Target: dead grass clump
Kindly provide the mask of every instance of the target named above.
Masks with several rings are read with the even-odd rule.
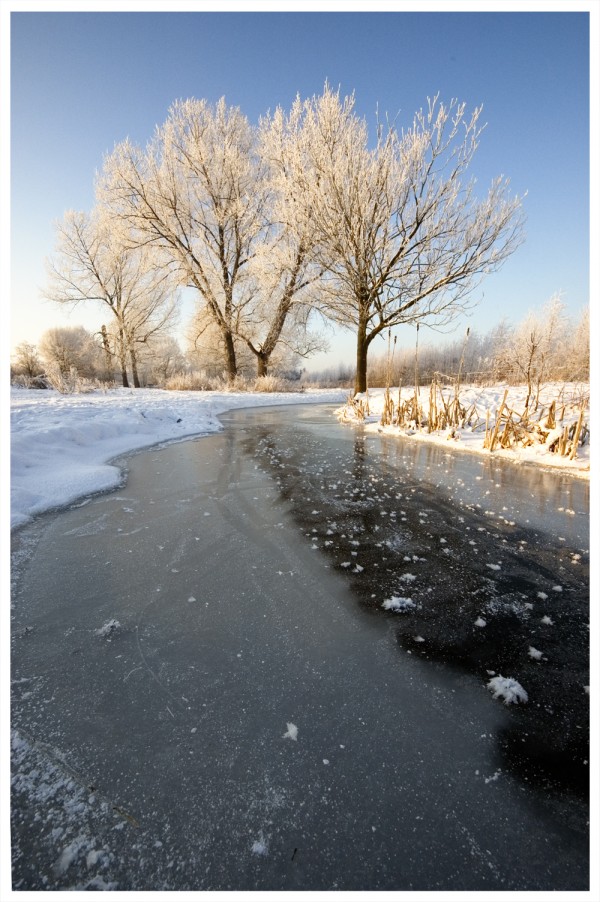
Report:
[[[163,386],[166,390],[177,391],[209,391],[214,389],[216,381],[214,377],[209,377],[207,373],[203,370],[196,370],[189,372],[183,372],[177,373],[168,378]]]
[[[536,444],[545,444],[549,452],[574,460],[578,447],[586,444],[589,438],[589,427],[585,420],[586,412],[589,405],[589,398],[580,399],[579,411],[571,404],[563,403],[557,419],[558,400],[554,399],[548,407],[543,407],[537,421],[532,420],[527,408],[521,413],[510,408],[506,403],[507,393],[506,389],[501,405],[496,413],[494,425],[490,425],[489,410],[486,416],[486,429],[483,447],[492,452],[498,449],[526,448]],[[568,417],[570,422],[563,422]]]

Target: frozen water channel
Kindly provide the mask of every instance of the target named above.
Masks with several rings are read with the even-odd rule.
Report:
[[[13,879],[14,889],[244,890],[584,890],[589,885],[586,794],[517,759],[513,747],[534,732],[488,691],[476,659],[498,646],[470,645],[475,610],[492,622],[515,622],[519,639],[550,655],[563,619],[571,643],[584,642],[588,487],[575,480],[373,436],[332,424],[331,408],[297,407],[235,413],[220,434],[135,455],[126,461],[127,480],[119,491],[36,521],[14,536],[12,670],[13,706]],[[525,645],[522,671],[508,674],[534,688],[528,705],[542,697],[544,661],[531,660]],[[388,614],[381,603],[393,595],[412,598],[415,615]],[[440,624],[474,658],[469,667],[440,640]],[[456,631],[430,613],[446,597]],[[582,708],[568,752],[572,755],[587,712]],[[562,691],[575,691],[561,671]]]

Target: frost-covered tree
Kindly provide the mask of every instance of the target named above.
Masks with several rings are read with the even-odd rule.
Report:
[[[229,375],[225,366],[226,360],[225,347],[221,331],[205,306],[200,304],[196,306],[194,313],[188,323],[185,336],[186,356],[193,369],[206,371],[207,375],[216,380],[226,380],[230,385],[234,384]],[[236,380],[248,378],[256,371],[255,358],[245,342],[234,334],[233,339],[236,364]]]
[[[409,322],[447,323],[467,306],[471,293],[485,273],[496,270],[520,243],[522,227],[521,200],[508,196],[508,181],[497,178],[482,201],[475,198],[474,181],[462,181],[477,148],[481,131],[479,107],[469,117],[464,104],[453,101],[446,107],[435,98],[415,116],[411,127],[404,131],[379,128],[374,147],[370,146],[366,123],[356,115],[353,96],[343,99],[326,85],[323,94],[302,103],[302,129],[309,136],[310,163],[300,175],[298,193],[316,229],[316,260],[327,272],[329,316],[357,331],[355,391],[366,390],[368,349],[375,338],[391,326]]]
[[[91,214],[78,211],[68,211],[61,222],[56,223],[56,254],[47,262],[48,280],[44,295],[57,303],[74,306],[84,302],[94,302],[107,308],[111,316],[110,331],[115,332],[111,350],[104,332],[103,347],[118,358],[123,387],[129,385],[128,368],[131,364],[134,386],[139,387],[136,356],[138,344],[147,342],[149,337],[164,333],[173,324],[175,313],[176,287],[171,273],[152,247],[132,245],[126,229],[97,207]]]
[[[218,344],[222,350],[229,381],[236,379],[241,342],[255,358],[258,375],[264,375],[281,348],[303,356],[324,346],[319,333],[308,325],[315,302],[315,287],[323,269],[314,263],[314,232],[298,197],[297,168],[305,164],[301,136],[281,110],[263,119],[258,129],[251,127],[238,108],[228,107],[222,98],[214,107],[204,100],[191,99],[173,104],[166,120],[144,151],[125,141],[106,159],[97,194],[105,205],[132,228],[140,243],[148,242],[162,248],[177,269],[181,283],[198,291],[199,307],[195,320],[205,329],[208,317],[219,333]]]
[[[266,194],[265,216],[268,228],[249,262],[250,301],[237,331],[257,360],[257,376],[264,376],[273,359],[290,353],[300,356],[308,356],[315,351],[325,349],[324,338],[315,326],[320,299],[319,284],[324,272],[322,266],[315,262],[315,230],[311,215],[300,192],[301,178],[308,163],[307,142],[309,137],[303,127],[300,105],[297,101],[288,115],[281,108],[261,119],[258,134],[258,151],[264,167]]]
[[[84,378],[94,378],[101,363],[99,348],[94,339],[93,335],[80,325],[73,327],[57,327],[48,329],[42,336],[39,343],[39,350],[46,368],[55,367],[61,376],[68,376],[72,370],[76,370],[78,375]]]
[[[507,343],[499,355],[510,378],[515,381],[522,381],[527,384],[527,393],[525,403],[525,411],[529,411],[531,405],[535,411],[538,407],[540,390],[545,379],[560,368],[559,360],[566,322],[563,304],[559,296],[555,294],[541,311],[532,311],[526,317],[509,335]]]
[[[245,275],[256,244],[265,232],[265,190],[262,166],[255,152],[255,135],[248,121],[238,108],[228,107],[223,98],[214,106],[203,100],[190,99],[172,104],[165,123],[159,127],[145,151],[125,140],[106,158],[103,172],[98,184],[98,195],[105,206],[129,225],[139,244],[160,247],[177,271],[180,284],[195,288],[220,334],[229,379],[234,380],[237,372],[235,337],[251,295],[245,283]]]
[[[269,370],[280,362],[283,356],[291,354],[305,358],[315,352],[327,349],[325,339],[317,324],[319,298],[316,293],[318,277],[310,274],[310,259],[304,257],[304,250],[290,248],[282,235],[266,242],[258,249],[249,268],[249,298],[244,317],[238,323],[237,334],[254,356],[258,377],[265,376]]]
[[[142,361],[146,383],[155,384],[163,386],[168,379],[176,373],[184,372],[187,367],[187,363],[177,340],[171,336],[166,336],[150,342],[146,346]]]
[[[582,312],[571,333],[569,342],[566,351],[567,374],[569,379],[589,381],[590,375],[590,328],[589,305]]]
[[[13,357],[13,362],[11,366],[11,370],[14,375],[24,376],[28,379],[32,379],[42,374],[44,369],[43,363],[40,359],[36,346],[28,342],[23,342],[15,347]]]

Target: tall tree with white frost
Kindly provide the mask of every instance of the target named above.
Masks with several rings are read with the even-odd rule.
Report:
[[[343,99],[326,85],[323,94],[302,103],[302,126],[310,153],[309,164],[299,176],[298,192],[315,227],[317,262],[327,270],[327,299],[330,317],[357,330],[355,392],[364,392],[367,386],[367,354],[372,341],[390,327],[406,322],[446,324],[467,307],[469,296],[484,274],[497,270],[522,240],[521,200],[508,196],[508,180],[496,178],[483,201],[476,200],[473,181],[463,183],[462,178],[477,149],[482,128],[479,123],[481,107],[468,116],[464,104],[453,101],[446,107],[436,97],[414,117],[412,127],[402,132],[379,128],[374,148],[370,148],[366,123],[355,114],[353,96]]]
[[[108,209],[125,221],[133,231],[139,244],[151,244],[162,249],[177,270],[180,284],[196,289],[221,335],[229,381],[233,381],[237,373],[234,339],[251,297],[244,277],[257,243],[265,233],[265,191],[262,166],[254,151],[254,133],[245,116],[236,107],[227,107],[223,98],[214,107],[204,100],[189,99],[172,104],[165,124],[159,127],[145,151],[125,140],[106,159],[98,187],[98,196]]]
[[[47,261],[48,282],[43,296],[58,303],[75,306],[83,302],[95,302],[105,306],[110,313],[123,386],[128,387],[128,358],[130,358],[135,386],[139,387],[136,360],[136,344],[152,335],[163,334],[172,323],[176,311],[175,300],[176,287],[168,269],[160,265],[155,251],[148,247],[135,248],[128,242],[126,233],[96,208],[91,214],[77,211],[68,211],[62,220],[56,224],[56,255]],[[103,342],[106,337],[106,331],[103,326]]]
[[[288,116],[281,108],[260,120],[256,149],[264,165],[266,190],[268,229],[249,262],[249,277],[251,296],[244,318],[239,321],[238,333],[257,359],[257,376],[265,376],[273,354],[279,347],[302,357],[325,347],[323,337],[308,326],[320,304],[319,285],[324,269],[315,262],[315,233],[314,224],[299,191],[299,182],[308,162],[306,142],[308,137],[303,129],[300,104],[296,103]]]

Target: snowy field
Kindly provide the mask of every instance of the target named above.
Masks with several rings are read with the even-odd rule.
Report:
[[[152,389],[116,389],[83,394],[63,395],[53,390],[30,390],[12,388],[11,393],[11,529],[24,524],[35,515],[70,503],[92,493],[116,488],[122,479],[120,469],[109,462],[121,455],[162,443],[218,432],[223,428],[217,416],[231,409],[297,403],[338,402],[345,399],[347,392],[318,390],[301,393],[256,393],[174,392]]]
[[[170,392],[152,389],[117,389],[86,394],[62,395],[55,391],[29,390],[12,388],[11,393],[11,528],[22,525],[39,513],[74,502],[85,495],[117,487],[121,478],[120,470],[109,462],[121,455],[158,444],[216,432],[223,428],[217,415],[232,409],[272,405],[345,401],[349,393],[344,390],[309,390],[303,393],[254,393]],[[589,479],[590,445],[580,447],[574,460],[549,453],[547,445],[539,444],[526,449],[493,452],[501,457],[565,469]],[[438,434],[386,427],[384,432],[410,434],[414,440],[436,442],[473,452],[490,453],[483,450],[484,430],[458,429],[452,439],[445,432]],[[467,387],[461,391],[461,402],[468,407],[475,402],[481,420],[485,420],[486,409],[492,417],[502,401],[504,385],[489,388]],[[383,399],[383,388],[369,392],[370,415],[366,420],[366,430],[378,431]],[[525,387],[510,388],[507,402],[512,408],[523,409]],[[547,403],[558,396],[563,386],[549,385],[541,401]],[[564,396],[578,399],[589,386],[568,386]],[[575,404],[566,414],[565,423],[577,420],[578,410]],[[426,407],[429,389],[423,387],[421,401]]]

